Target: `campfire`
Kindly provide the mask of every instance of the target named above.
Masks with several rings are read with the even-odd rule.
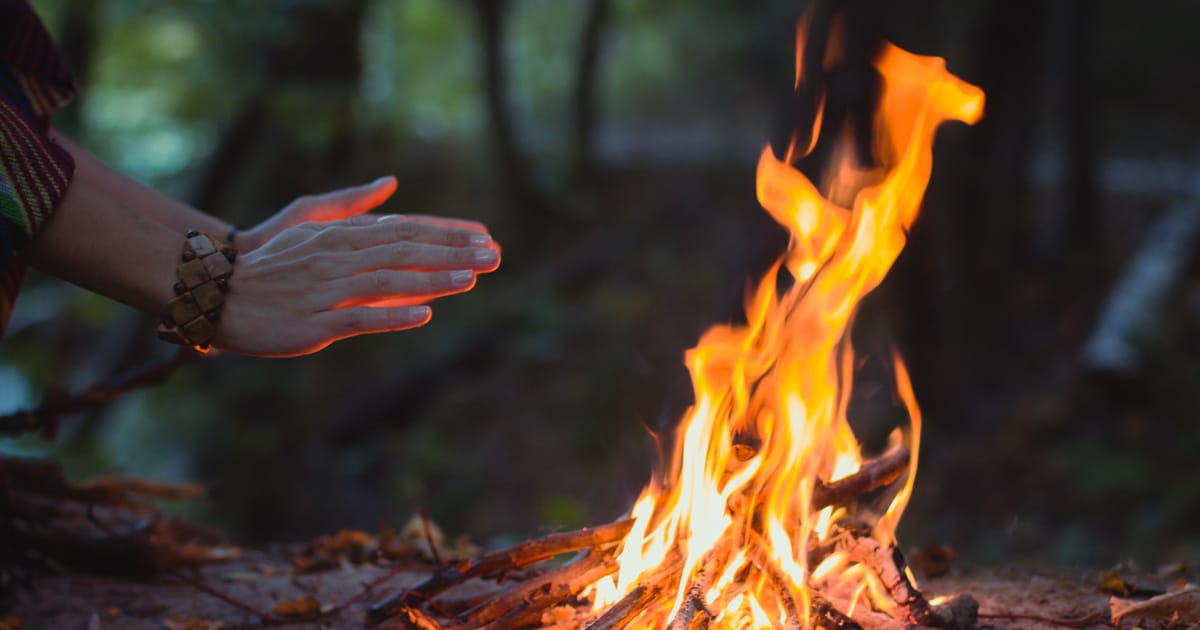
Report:
[[[850,330],[859,301],[882,281],[904,246],[931,174],[933,138],[942,121],[975,122],[982,113],[983,92],[947,73],[943,59],[918,56],[885,43],[874,63],[883,80],[874,127],[875,168],[858,167],[851,156],[852,137],[843,137],[832,174],[821,189],[792,165],[816,146],[820,114],[807,147],[793,141],[781,158],[769,145],[762,152],[756,173],[759,203],[790,233],[790,245],[747,298],[745,324],[714,326],[686,356],[696,400],[678,426],[670,468],[650,482],[626,519],[606,526],[547,537],[508,550],[448,565],[420,585],[375,605],[371,620],[400,619],[412,627],[705,628],[900,628],[908,626],[971,627],[977,607],[967,595],[932,603],[923,597],[898,548],[894,533],[913,489],[921,429],[920,415],[902,359],[893,358],[895,389],[910,418],[909,427],[893,431],[887,451],[872,458],[863,454],[846,416],[855,366]],[[447,610],[437,602],[438,594],[469,579],[507,577],[508,589],[460,611]],[[581,556],[548,572],[529,569],[535,565],[570,551]],[[805,46],[799,30],[796,81],[799,86]],[[852,197],[846,208],[833,200]]]

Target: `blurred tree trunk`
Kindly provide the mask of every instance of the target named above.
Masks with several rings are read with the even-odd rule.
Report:
[[[251,224],[261,220],[296,196],[357,183],[345,181],[346,174],[360,170],[352,160],[360,133],[354,111],[363,65],[360,50],[361,25],[367,4],[365,0],[294,3],[278,0],[279,12],[288,14],[288,26],[274,42],[240,41],[248,57],[264,59],[265,74],[226,128],[190,196],[201,207],[239,223]]]
[[[600,55],[611,13],[611,0],[590,0],[579,49],[576,76],[573,92],[573,128],[574,136],[572,176],[579,184],[586,184],[591,178],[595,160],[594,138],[598,115],[598,89],[601,77]]]
[[[501,185],[505,192],[515,233],[503,237],[511,248],[528,250],[546,239],[541,238],[548,230],[549,209],[546,201],[537,189],[518,141],[516,127],[508,100],[508,83],[504,53],[505,26],[511,4],[508,0],[472,0],[471,5],[475,12],[481,39],[481,62],[483,71],[484,95],[489,121],[492,149],[497,168],[503,179]]]

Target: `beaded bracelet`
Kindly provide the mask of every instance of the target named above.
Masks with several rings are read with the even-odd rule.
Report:
[[[176,268],[177,281],[174,286],[175,297],[168,302],[165,316],[157,330],[159,339],[188,347],[203,355],[209,351],[224,302],[237,251],[231,243],[219,237],[190,230],[185,241],[180,263]]]

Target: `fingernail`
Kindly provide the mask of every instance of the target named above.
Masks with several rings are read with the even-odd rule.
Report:
[[[492,240],[490,236],[485,234],[475,234],[470,237],[470,246],[485,247],[491,244]]]
[[[454,271],[449,274],[452,284],[457,287],[463,287],[469,285],[474,277],[474,273],[469,270],[461,270],[457,271]]]
[[[483,250],[476,252],[475,257],[476,263],[480,265],[490,265],[495,263],[498,259],[498,255],[496,251],[488,249],[490,250]]]
[[[428,306],[416,306],[409,308],[409,313],[412,320],[417,321],[422,321],[429,318],[431,315],[431,308]]]

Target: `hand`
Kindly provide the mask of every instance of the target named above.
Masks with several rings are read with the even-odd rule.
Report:
[[[315,352],[340,339],[361,334],[402,330],[421,326],[431,319],[428,301],[473,288],[477,273],[493,271],[499,265],[500,251],[483,226],[474,222],[418,216],[364,215],[331,220],[327,218],[358,214],[381,204],[395,189],[395,179],[388,178],[363,187],[299,199],[251,232],[248,245],[238,236],[243,252],[237,259],[213,346],[242,354],[273,357],[296,356]],[[253,241],[278,229],[270,238],[256,247]]]

